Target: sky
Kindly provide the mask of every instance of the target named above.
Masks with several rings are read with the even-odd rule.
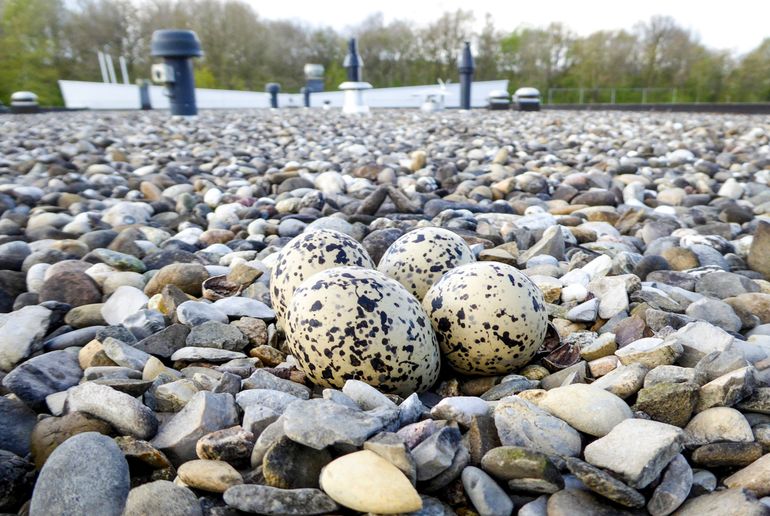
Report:
[[[427,23],[444,12],[459,9],[472,9],[480,26],[486,13],[493,15],[495,27],[501,30],[512,30],[521,25],[538,27],[560,21],[580,35],[586,35],[597,30],[630,29],[639,21],[644,21],[657,14],[672,16],[681,26],[695,32],[706,47],[729,50],[737,54],[743,54],[757,47],[763,39],[770,36],[770,0],[734,0],[717,2],[713,0],[643,0],[630,1],[616,0],[392,0],[385,2],[361,0],[247,0],[261,17],[272,19],[293,19],[320,26],[329,26],[342,30],[356,24],[373,13],[382,12],[386,23],[393,19],[406,19],[421,23]]]

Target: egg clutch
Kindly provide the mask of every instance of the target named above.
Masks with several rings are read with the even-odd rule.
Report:
[[[529,362],[543,343],[547,327],[547,314],[542,293],[527,277],[512,266],[495,262],[476,262],[473,253],[461,237],[450,231],[434,227],[423,227],[404,234],[386,250],[377,268],[363,247],[354,239],[342,233],[325,229],[302,233],[282,248],[271,273],[270,288],[273,306],[279,323],[286,333],[287,345],[305,374],[317,385],[340,388],[348,378],[361,380],[383,391],[406,395],[427,390],[438,380],[442,358],[456,371],[470,375],[491,375],[508,373]]]

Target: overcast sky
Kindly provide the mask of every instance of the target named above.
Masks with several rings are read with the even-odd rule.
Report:
[[[682,26],[690,29],[699,35],[701,42],[710,47],[744,53],[754,49],[766,37],[770,37],[770,0],[695,1],[679,0],[467,0],[390,0],[383,2],[360,0],[248,0],[260,16],[272,19],[298,19],[314,25],[330,25],[339,30],[355,24],[375,12],[383,12],[386,22],[392,19],[409,19],[424,24],[446,11],[472,8],[479,24],[483,21],[485,13],[493,14],[496,28],[510,31],[520,25],[543,26],[553,21],[562,22],[581,35],[604,29],[631,29],[636,22],[649,19],[654,14],[670,15]]]

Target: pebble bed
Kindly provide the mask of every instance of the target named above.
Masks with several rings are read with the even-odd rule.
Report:
[[[601,514],[770,515],[770,117],[697,114],[453,112],[377,111],[367,117],[348,117],[327,110],[205,112],[191,120],[170,119],[165,112],[59,114],[0,117],[0,512],[39,515],[266,515],[373,514],[520,516]],[[316,245],[289,254],[290,243],[322,234],[345,240],[348,251],[328,261]],[[323,339],[347,322],[345,346],[325,344]],[[439,244],[420,246],[427,227]],[[496,341],[471,324],[496,328]],[[428,357],[401,368],[417,350]],[[355,290],[359,300],[346,306],[346,290]],[[462,306],[445,307],[457,289]],[[334,354],[320,373],[314,363]],[[507,318],[520,323],[507,333]]]

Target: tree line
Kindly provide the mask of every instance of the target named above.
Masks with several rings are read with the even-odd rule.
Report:
[[[656,16],[627,30],[599,31],[581,37],[559,22],[543,27],[521,27],[509,33],[496,28],[492,16],[477,21],[470,10],[449,11],[424,24],[403,20],[387,21],[378,13],[343,31],[294,21],[265,19],[243,0],[61,0],[0,0],[0,100],[7,103],[13,90],[34,90],[43,104],[61,104],[56,79],[101,81],[96,51],[105,51],[113,57],[117,69],[117,56],[126,57],[130,79],[148,78],[152,60],[149,47],[152,31],[162,28],[190,28],[198,34],[206,56],[196,61],[196,84],[200,87],[262,91],[267,82],[280,82],[283,90],[296,92],[305,83],[302,70],[304,63],[324,64],[326,89],[333,89],[346,79],[342,61],[347,51],[346,38],[357,37],[364,64],[364,79],[377,87],[435,83],[437,78],[457,80],[457,59],[464,40],[472,42],[476,65],[475,80],[509,79],[511,90],[523,85],[537,87],[545,94],[554,87],[553,102],[574,102],[579,87],[584,101],[599,101],[636,102],[643,88],[648,101],[739,102],[770,101],[770,36],[755,49],[741,56],[703,45],[694,34],[668,17]]]

